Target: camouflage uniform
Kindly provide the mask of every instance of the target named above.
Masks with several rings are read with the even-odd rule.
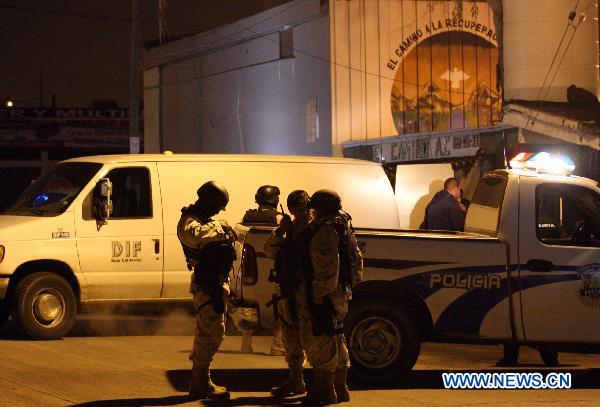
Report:
[[[335,314],[336,328],[341,327],[348,310],[348,302],[351,298],[351,292],[346,290],[339,282],[339,257],[338,248],[339,238],[334,228],[328,224],[320,225],[330,219],[330,217],[314,220],[312,226],[317,230],[310,243],[310,259],[314,272],[314,279],[312,285],[314,305],[322,304],[326,296],[330,298],[334,306]],[[301,318],[301,340],[310,363],[315,369],[332,372],[339,368],[347,368],[351,365],[346,343],[343,333],[330,337],[313,335],[309,309],[306,300],[306,295],[304,291],[299,297],[299,311]]]
[[[242,220],[242,225],[246,226],[261,225],[278,225],[282,218],[282,214],[278,212],[276,206],[263,204],[259,204],[258,209],[251,209],[247,210]],[[285,354],[285,349],[286,349],[283,338],[283,323],[279,320],[274,322],[272,344],[270,352],[271,356],[280,356]],[[251,343],[244,344],[244,342],[250,342],[247,339],[242,343],[242,352],[247,353],[251,353]],[[277,295],[281,294],[277,286]],[[249,333],[243,332],[245,338]],[[283,311],[278,308],[279,313]],[[243,352],[246,350],[250,350],[250,352]]]
[[[214,355],[218,350],[225,336],[225,313],[217,313],[212,305],[211,296],[205,292],[205,286],[201,283],[196,285],[194,273],[192,273],[190,289],[194,299],[194,307],[196,311],[196,322],[194,343],[191,358],[193,362],[192,379],[191,388],[194,384],[196,371],[208,372]],[[205,224],[192,214],[182,216],[177,227],[177,235],[183,245],[199,250],[209,243],[226,240],[227,236],[220,221],[211,220]],[[225,304],[229,289],[229,281],[228,276],[219,276],[218,285],[222,288]],[[196,265],[194,259],[187,259],[193,269]],[[208,377],[209,385],[215,386]]]
[[[287,299],[277,302],[278,310],[280,318],[284,323],[280,323],[282,332],[281,338],[286,352],[285,359],[290,369],[301,369],[305,361],[305,355],[300,340],[299,321],[295,319],[299,317],[299,313],[295,318]],[[264,251],[268,257],[274,258],[278,255],[280,247],[285,244],[285,238],[277,235],[274,231],[267,239],[264,245]],[[293,221],[293,235],[292,239],[297,242],[298,241],[300,232],[307,225],[299,225],[297,221]],[[297,303],[299,298],[305,294],[297,291],[295,297]],[[276,294],[280,295],[279,287]],[[299,305],[296,305],[297,310]]]

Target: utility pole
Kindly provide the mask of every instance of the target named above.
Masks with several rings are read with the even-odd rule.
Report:
[[[39,106],[42,107],[44,106],[44,70],[43,65],[42,63],[40,70],[40,78],[39,85],[40,83],[39,94]]]
[[[139,119],[140,105],[140,72],[139,68],[140,46],[140,0],[132,0],[132,14],[131,37],[131,61],[130,84],[129,129],[130,127],[130,153],[140,153]]]
[[[167,5],[167,0],[158,0],[158,10],[159,40],[159,44],[161,44],[167,39],[168,35],[168,30],[166,17]]]

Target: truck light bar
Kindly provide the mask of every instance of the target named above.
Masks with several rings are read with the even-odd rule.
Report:
[[[514,157],[510,162],[510,168],[532,170],[541,173],[557,175],[569,175],[574,171],[575,167],[574,163],[568,156],[557,154],[551,154],[547,152],[530,153],[522,152]]]

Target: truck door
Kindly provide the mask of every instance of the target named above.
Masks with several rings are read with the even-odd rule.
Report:
[[[81,215],[76,215],[77,242],[80,265],[88,286],[89,299],[151,299],[160,297],[162,286],[163,259],[162,252],[162,239],[163,233],[160,191],[157,185],[157,172],[155,164],[137,164],[113,168],[105,175],[113,184],[112,200],[113,210],[105,225],[98,225],[92,214],[93,191],[85,200],[82,209]]]
[[[523,324],[526,340],[533,341],[595,343],[600,342],[600,258],[600,192],[591,186],[570,184],[562,182],[549,182],[534,178],[521,177],[519,240],[520,286]]]

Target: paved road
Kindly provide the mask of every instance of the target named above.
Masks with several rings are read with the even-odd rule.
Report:
[[[20,406],[43,405],[55,406],[76,405],[95,406],[202,405],[202,402],[190,402],[185,398],[190,366],[188,355],[192,345],[191,320],[188,316],[176,315],[171,318],[121,316],[118,322],[108,317],[90,316],[81,318],[73,335],[62,340],[41,342],[22,340],[9,324],[0,331],[0,405]],[[570,371],[583,389],[559,390],[484,391],[480,390],[440,390],[442,371],[499,371],[492,366],[502,349],[498,346],[425,344],[415,370],[410,378],[391,386],[376,388],[353,387],[351,405],[364,406],[442,406],[485,405],[502,406],[525,405],[597,405],[600,394],[600,356],[560,354],[561,366],[553,371]],[[271,337],[254,337],[254,355],[239,354],[240,337],[228,337],[215,358],[213,376],[217,383],[226,384],[233,392],[231,401],[225,405],[280,405],[281,401],[269,397],[268,389],[286,378],[285,362],[282,357],[267,356]],[[523,364],[519,371],[550,371],[543,367],[536,352],[523,348],[521,360]],[[301,404],[298,399],[290,399],[287,404]],[[306,373],[310,379],[311,370]]]

